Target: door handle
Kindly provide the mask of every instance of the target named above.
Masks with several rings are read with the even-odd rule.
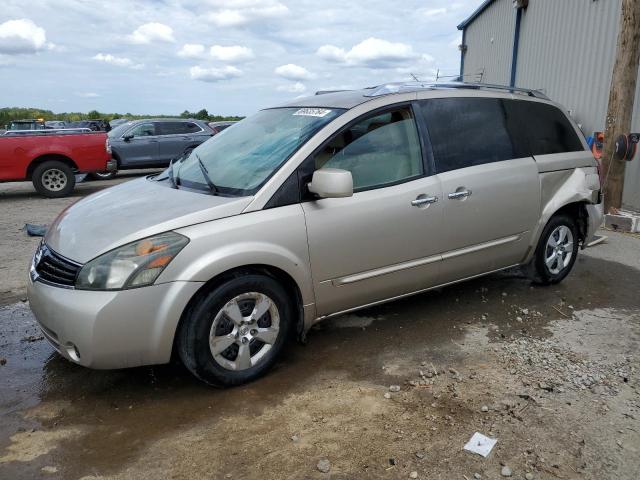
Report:
[[[451,199],[463,199],[467,197],[471,196],[472,192],[471,190],[466,189],[453,192],[448,194],[448,198]]]
[[[435,203],[439,200],[437,196],[424,196],[420,195],[422,196],[418,196],[415,200],[411,201],[411,205],[417,207],[418,207],[430,204]]]

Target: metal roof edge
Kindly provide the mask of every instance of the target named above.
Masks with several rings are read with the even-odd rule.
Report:
[[[479,16],[486,9],[496,0],[484,0],[482,4],[467,18],[458,25],[457,28],[459,30],[463,30]]]

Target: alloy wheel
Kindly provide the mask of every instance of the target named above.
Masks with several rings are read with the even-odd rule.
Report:
[[[573,255],[573,245],[574,239],[571,229],[565,225],[560,225],[553,230],[547,241],[544,261],[549,272],[556,275],[569,266]]]
[[[228,301],[216,315],[212,323],[209,338],[209,347],[214,360],[225,369],[237,371],[248,369],[257,365],[263,361],[277,339],[279,334],[280,316],[278,309],[274,301],[266,295],[256,292],[247,292],[239,295]]]

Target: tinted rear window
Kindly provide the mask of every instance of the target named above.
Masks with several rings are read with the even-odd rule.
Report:
[[[505,109],[500,99],[490,98],[445,98],[421,101],[421,108],[425,118],[433,151],[437,172],[441,173],[462,168],[527,156],[520,146],[513,143],[509,131]]]
[[[514,139],[517,143],[526,144],[532,156],[585,150],[574,128],[564,113],[555,106],[539,102],[510,100],[505,100],[504,105],[510,122],[517,126],[518,133],[514,133]]]
[[[190,122],[158,122],[157,125],[160,135],[181,134],[193,133],[197,132],[201,130],[199,126],[194,123]]]

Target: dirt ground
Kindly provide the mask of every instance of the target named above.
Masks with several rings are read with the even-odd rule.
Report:
[[[215,390],[198,383],[178,364],[117,371],[90,371],[59,358],[41,336],[23,297],[26,266],[37,242],[19,230],[25,222],[48,223],[57,212],[76,199],[52,201],[36,197],[27,184],[0,189],[0,269],[0,473],[0,478],[129,479],[173,478],[298,479],[498,479],[509,473],[516,479],[637,479],[640,472],[640,354],[640,238],[608,232],[609,242],[582,252],[571,275],[561,284],[551,288],[535,287],[518,271],[505,272],[327,321],[312,330],[305,346],[294,344],[267,378],[237,389]],[[487,459],[462,449],[475,431],[498,440]],[[110,182],[97,182],[80,186],[80,195],[103,187]]]

